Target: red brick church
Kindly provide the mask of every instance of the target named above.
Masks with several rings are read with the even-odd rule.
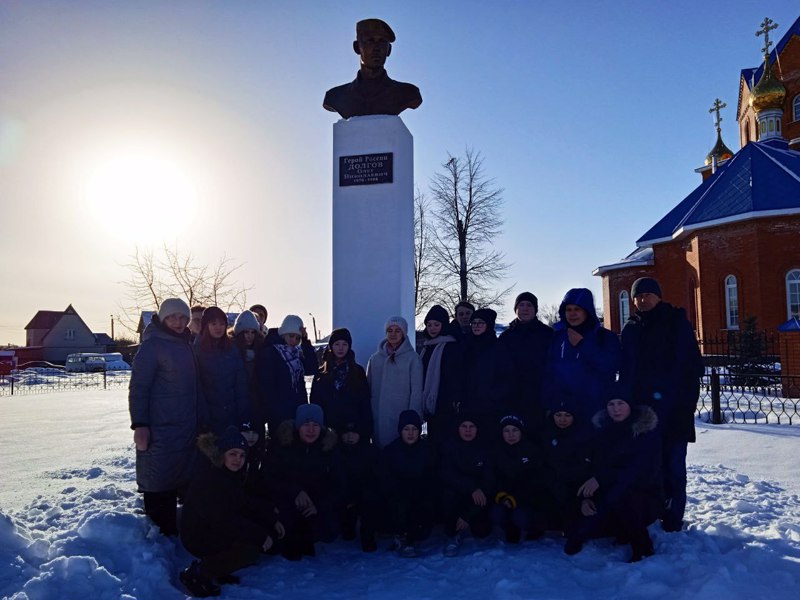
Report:
[[[712,109],[717,115],[717,142],[699,170],[703,182],[636,241],[636,250],[618,262],[598,267],[593,273],[602,277],[606,327],[619,333],[632,309],[630,286],[637,277],[648,276],[658,278],[666,301],[685,307],[700,339],[739,328],[748,316],[756,316],[759,327],[772,331],[792,317],[800,317],[800,17],[789,28],[772,51],[769,36],[776,25],[766,18],[758,35],[764,36],[764,59],[760,67],[741,70],[737,115],[741,148],[736,154],[725,146],[719,133],[719,111],[724,105],[717,101]]]

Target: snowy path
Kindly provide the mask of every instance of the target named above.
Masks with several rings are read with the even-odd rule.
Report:
[[[800,428],[765,426],[700,426],[698,443],[690,449],[688,532],[668,535],[652,527],[657,555],[633,566],[626,563],[628,548],[612,547],[607,539],[591,543],[575,558],[563,555],[561,539],[549,538],[512,548],[494,538],[481,542],[468,541],[460,557],[446,558],[440,554],[441,537],[433,536],[422,559],[400,559],[386,551],[364,556],[356,545],[341,542],[321,547],[316,558],[293,564],[274,557],[242,572],[242,586],[225,586],[222,598],[243,599],[280,598],[441,598],[557,599],[562,598],[681,598],[770,599],[797,598],[800,581],[800,477],[796,460]],[[152,532],[141,512],[141,500],[135,492],[125,390],[80,392],[0,399],[0,594],[4,598],[39,600],[83,598],[140,600],[184,598],[175,575],[191,559],[182,548]]]

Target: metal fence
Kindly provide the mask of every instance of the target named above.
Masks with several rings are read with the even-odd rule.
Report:
[[[710,373],[703,377],[700,397],[698,401],[697,416],[702,421],[716,424],[725,423],[800,424],[800,377],[783,376],[779,373],[767,374],[762,373],[752,374],[743,373],[734,375],[726,372],[725,368],[711,368]]]
[[[0,376],[0,396],[19,395],[27,395],[53,392],[127,388],[130,380],[130,371],[126,370],[91,373],[69,373],[53,369],[45,369],[38,371],[27,369],[10,374]]]

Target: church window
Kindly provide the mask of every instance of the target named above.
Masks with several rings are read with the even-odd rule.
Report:
[[[628,291],[624,290],[619,294],[619,307],[620,327],[620,331],[630,317],[630,306],[629,295]]]
[[[735,275],[730,275],[725,278],[725,295],[726,323],[727,329],[739,329],[739,324],[738,286]]]
[[[790,319],[793,318],[800,318],[800,269],[793,269],[786,274],[786,280],[787,317]]]

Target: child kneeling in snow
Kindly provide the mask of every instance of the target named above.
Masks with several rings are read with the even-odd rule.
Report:
[[[490,464],[489,451],[478,438],[479,433],[476,418],[463,414],[456,417],[458,437],[444,449],[441,468],[442,498],[445,532],[450,538],[444,549],[445,556],[454,556],[458,554],[463,534],[468,530],[477,538],[487,537],[491,531],[491,523],[488,513],[490,500],[494,495],[493,469]]]
[[[400,436],[383,449],[382,459],[384,480],[383,487],[389,514],[390,529],[396,536],[396,548],[401,556],[409,558],[417,556],[415,543],[427,538],[431,531],[434,511],[434,500],[432,492],[435,476],[434,453],[429,441],[420,437],[422,421],[418,413],[413,410],[406,410],[400,413],[398,420],[398,432]]]
[[[236,427],[229,427],[218,440],[213,433],[203,434],[198,438],[198,447],[212,461],[208,467],[200,470],[192,480],[187,491],[181,518],[180,537],[187,550],[199,559],[180,574],[180,579],[192,595],[199,597],[220,595],[219,584],[238,583],[239,579],[231,573],[256,563],[261,553],[270,549],[274,543],[284,535],[284,529],[272,505],[245,492],[243,467],[246,461],[247,442]]]
[[[656,520],[663,505],[661,482],[661,441],[657,426],[658,420],[654,411],[646,406],[631,407],[626,398],[618,389],[607,403],[606,410],[598,412],[592,420],[598,431],[592,445],[591,460],[591,471],[593,475],[578,488],[577,494],[581,499],[581,517],[567,533],[566,554],[574,554],[580,551],[584,542],[590,538],[608,535],[616,537],[616,543],[630,543],[632,551],[630,562],[635,562],[655,552],[646,527]]]

